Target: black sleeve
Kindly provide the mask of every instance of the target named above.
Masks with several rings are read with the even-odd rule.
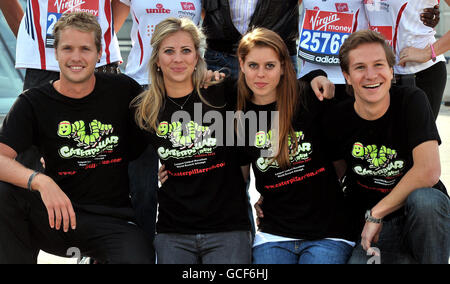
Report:
[[[405,88],[404,91],[410,93],[405,97],[404,110],[405,116],[403,116],[405,125],[407,129],[408,141],[409,147],[411,151],[417,146],[424,142],[432,140],[438,141],[438,145],[442,143],[437,129],[433,114],[426,95],[423,91],[417,88]]]
[[[130,86],[129,99],[129,110],[130,108],[128,119],[128,126],[130,142],[129,153],[130,160],[137,159],[145,150],[148,145],[148,138],[144,130],[140,129],[137,124],[135,118],[135,112],[136,108],[130,104],[133,100],[133,99],[140,95],[144,90],[141,85],[140,85],[134,80],[128,76],[124,75],[129,82]]]
[[[225,97],[227,105],[227,109],[231,109],[235,110],[236,109],[237,101],[237,80],[232,79],[229,75],[223,82],[225,90]]]
[[[298,79],[300,82],[304,82],[308,84],[310,84],[312,80],[316,77],[320,76],[324,76],[327,77],[327,73],[324,71],[320,69],[316,69],[308,73],[302,77]]]
[[[342,120],[340,120],[342,108],[335,105],[329,109],[329,111],[325,112],[322,117],[320,121],[321,125],[321,129],[322,145],[324,144],[325,154],[331,161],[335,161],[340,160],[344,158],[344,148],[343,139],[345,138],[341,128],[343,124]]]
[[[0,129],[0,142],[6,144],[18,153],[20,153],[28,149],[32,145],[37,145],[37,130],[36,119],[34,119],[34,112],[31,104],[24,94],[21,94],[14,103],[4,120],[2,127]]]

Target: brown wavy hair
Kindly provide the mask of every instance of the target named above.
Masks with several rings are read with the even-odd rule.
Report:
[[[279,124],[271,127],[277,127],[278,133],[278,143],[275,148],[277,150],[272,161],[276,160],[281,168],[287,168],[291,165],[290,161],[289,142],[288,136],[290,136],[297,149],[297,144],[292,123],[298,103],[299,94],[303,89],[296,79],[296,74],[286,45],[282,39],[277,33],[265,28],[256,28],[245,35],[241,40],[238,47],[237,54],[240,61],[245,62],[246,57],[253,48],[258,47],[267,47],[273,49],[278,56],[281,64],[282,74],[276,92],[276,104],[279,115]],[[244,73],[240,71],[238,81],[238,91],[237,110],[245,111],[246,107],[246,101],[251,101],[254,95],[250,88],[247,86]]]

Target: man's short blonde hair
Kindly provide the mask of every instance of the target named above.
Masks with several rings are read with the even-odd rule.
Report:
[[[55,25],[53,32],[54,38],[54,45],[55,49],[57,48],[59,43],[60,37],[60,33],[67,28],[74,28],[81,31],[86,32],[94,32],[94,38],[96,47],[98,52],[102,50],[101,37],[102,39],[102,31],[100,26],[95,16],[89,13],[83,12],[70,12],[62,15]]]

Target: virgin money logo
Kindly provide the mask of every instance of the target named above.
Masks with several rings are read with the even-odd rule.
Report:
[[[171,10],[169,9],[165,9],[162,4],[158,3],[156,6],[156,9],[146,9],[146,12],[149,14],[170,14],[171,12]]]
[[[335,3],[336,11],[339,12],[349,12],[349,8],[347,3]]]
[[[185,10],[190,10],[195,11],[195,7],[194,3],[188,2],[181,2],[182,9]]]

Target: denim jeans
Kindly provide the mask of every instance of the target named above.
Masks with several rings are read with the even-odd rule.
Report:
[[[156,234],[154,244],[156,251],[158,264],[251,264],[251,234],[247,231],[231,231],[226,232],[199,234],[186,234],[166,233]]]
[[[214,71],[219,70],[222,68],[226,68],[230,69],[230,74],[233,79],[237,80],[239,73],[239,61],[236,55],[212,50],[211,49],[207,49],[204,56],[209,70],[213,70]],[[294,66],[295,72],[298,73],[297,55],[295,55],[290,57],[292,62]]]
[[[130,183],[131,202],[135,210],[136,220],[138,224],[144,231],[150,243],[153,243],[155,232],[155,228],[157,209],[157,200],[156,191],[158,187],[158,178],[157,174],[158,170],[158,158],[156,153],[151,145],[149,145],[139,158],[129,163],[128,172]]]
[[[253,248],[253,264],[345,264],[352,253],[353,247],[345,242],[325,239],[324,239],[310,241],[306,240],[288,241],[274,242],[268,242]]]
[[[368,256],[360,244],[355,248],[351,257],[349,263],[353,264],[380,263],[386,264],[391,263],[401,264],[418,263],[448,263],[450,251],[450,203],[449,199],[445,194],[438,190],[433,188],[425,188],[415,190],[408,196],[402,213],[388,220],[383,222],[383,226],[377,243],[372,244],[380,253],[380,257]]]

